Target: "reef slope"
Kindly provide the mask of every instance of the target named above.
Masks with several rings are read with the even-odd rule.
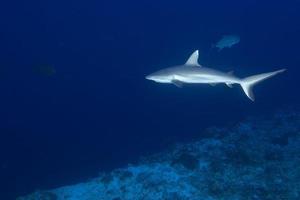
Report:
[[[25,197],[19,197],[18,200],[142,200],[221,200],[269,200],[284,199],[293,200],[300,199],[300,113],[290,112],[281,112],[269,117],[248,119],[230,128],[210,128],[198,136],[207,136],[188,144],[182,144],[164,152],[142,159],[140,163],[102,174],[98,177],[87,182],[46,191],[38,191]]]

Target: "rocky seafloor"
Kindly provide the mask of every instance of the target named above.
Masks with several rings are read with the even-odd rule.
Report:
[[[20,197],[16,200],[278,200],[300,200],[300,112],[280,112],[269,117],[251,118],[229,128],[209,128],[203,133],[206,137],[187,144],[182,144],[164,152],[143,159],[138,164],[132,165],[103,174],[87,182],[46,191],[38,191],[25,197]]]

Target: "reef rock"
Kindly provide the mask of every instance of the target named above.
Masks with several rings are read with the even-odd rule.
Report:
[[[211,128],[206,131],[207,136],[209,132],[211,137],[202,138],[192,143],[179,145],[172,149],[162,153],[145,158],[138,164],[115,170],[109,173],[104,173],[98,177],[88,182],[59,188],[44,192],[36,192],[25,197],[18,198],[18,200],[118,200],[218,200],[276,200],[282,199],[295,200],[300,199],[300,113],[288,112],[281,112],[269,118],[254,118],[246,120],[231,128]]]

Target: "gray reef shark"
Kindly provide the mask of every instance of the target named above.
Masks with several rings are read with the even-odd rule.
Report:
[[[212,46],[218,48],[218,51],[220,51],[225,48],[230,48],[234,45],[238,44],[240,41],[240,37],[237,35],[225,35],[214,45]]]
[[[195,83],[203,84],[207,84],[214,85],[220,83],[224,83],[231,88],[233,84],[239,84],[242,88],[247,97],[253,101],[255,100],[254,95],[252,91],[253,86],[258,83],[262,81],[285,71],[285,69],[281,69],[276,71],[250,76],[242,79],[234,76],[232,72],[227,73],[201,66],[198,62],[199,53],[197,49],[188,59],[185,64],[171,67],[163,69],[146,76],[146,79],[154,81],[160,83],[164,83],[173,84],[180,88],[184,83],[191,84],[197,84]]]

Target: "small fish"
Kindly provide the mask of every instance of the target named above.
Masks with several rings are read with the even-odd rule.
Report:
[[[54,76],[52,75],[56,74],[56,69],[51,65],[46,64],[44,65],[40,65],[34,66],[32,70],[33,70],[34,73],[45,76]]]
[[[218,51],[220,51],[225,48],[230,48],[234,45],[239,43],[240,41],[240,37],[237,35],[225,35],[214,45],[212,46],[218,48]]]

